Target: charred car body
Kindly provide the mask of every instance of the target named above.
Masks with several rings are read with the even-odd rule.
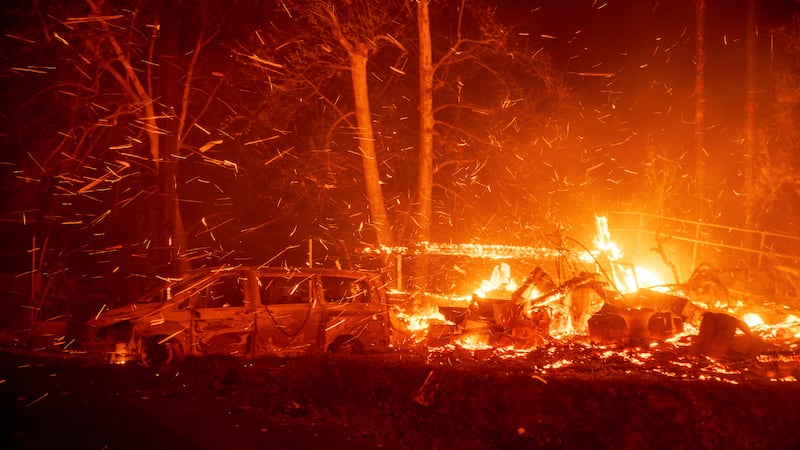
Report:
[[[238,267],[193,272],[178,281],[170,282],[151,298],[122,307],[105,311],[89,322],[89,335],[85,343],[86,349],[104,353],[112,363],[138,361],[151,366],[167,364],[187,356],[225,355],[251,358],[269,355],[287,356],[319,352],[357,351],[388,348],[390,336],[387,301],[382,274],[374,272],[323,269],[313,270],[274,268]]]
[[[507,290],[500,289],[487,292],[481,297],[473,295],[470,305],[466,307],[438,306],[439,310],[447,321],[444,325],[429,328],[428,345],[442,345],[453,341],[462,342],[474,340],[494,346],[511,346],[533,348],[541,347],[549,341],[552,333],[568,331],[586,334],[589,319],[613,294],[607,290],[607,284],[598,280],[595,274],[583,273],[558,286],[545,271],[537,267],[510,296]]]
[[[483,341],[493,345],[508,345],[537,348],[544,345],[554,336],[565,333],[587,336],[594,343],[624,342],[635,343],[665,339],[683,331],[684,323],[689,322],[697,326],[704,311],[694,305],[685,297],[643,288],[628,294],[622,294],[608,282],[602,280],[599,273],[583,272],[558,285],[542,268],[537,267],[510,296],[503,290],[488,293],[488,297],[474,297],[469,307],[439,307],[449,325],[439,327],[433,332],[430,341],[436,344],[453,340],[464,340],[465,335],[480,334],[484,336]]]

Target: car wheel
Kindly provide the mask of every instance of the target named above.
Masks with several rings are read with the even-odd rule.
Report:
[[[359,353],[364,351],[363,343],[357,338],[353,336],[339,336],[329,347],[329,353],[341,353],[350,354]]]
[[[164,337],[157,336],[149,339],[145,342],[142,348],[142,364],[147,367],[160,368],[178,363],[183,359],[183,350],[180,342],[173,338],[163,342]]]

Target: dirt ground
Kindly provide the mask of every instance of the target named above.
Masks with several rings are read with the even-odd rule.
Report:
[[[624,361],[573,365],[567,370],[544,370],[530,357],[507,360],[482,357],[473,353],[421,354],[397,353],[374,355],[322,356],[250,361],[219,359],[191,360],[169,370],[158,371],[137,366],[105,366],[72,359],[44,359],[6,353],[0,356],[0,448],[7,449],[354,449],[372,448],[401,449],[611,448],[616,449],[800,449],[800,382],[774,382],[757,377],[739,377],[735,382],[678,377],[637,368]]]

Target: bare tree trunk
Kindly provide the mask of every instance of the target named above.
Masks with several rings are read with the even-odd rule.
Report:
[[[362,159],[367,196],[371,212],[372,224],[376,232],[378,244],[389,246],[394,245],[391,229],[389,224],[381,186],[372,125],[368,93],[368,76],[367,72],[368,50],[364,44],[357,44],[352,46],[349,52],[351,67],[351,78],[354,91],[355,111],[358,128],[358,133],[357,137]]]
[[[417,240],[424,242],[430,241],[430,232],[432,217],[433,157],[434,118],[433,109],[433,70],[429,10],[428,0],[418,0],[417,5],[417,13],[420,57],[419,79],[420,99],[419,108],[420,118],[419,143],[417,216],[416,220],[417,232]],[[423,287],[427,278],[428,266],[428,255],[419,255],[416,260],[415,275],[418,285]]]
[[[180,89],[176,88],[180,83],[179,75],[174,64],[179,55],[178,2],[160,2],[159,6],[160,36],[160,61],[159,68],[161,97],[164,104],[170,109],[169,118],[162,127],[168,132],[161,134],[162,162],[158,168],[159,183],[163,200],[162,206],[163,210],[155,213],[164,219],[158,223],[159,247],[165,249],[165,258],[168,263],[171,276],[177,276],[189,270],[189,263],[180,255],[186,252],[187,240],[181,214],[177,190],[178,160],[175,155],[180,153],[180,123],[178,119],[178,109],[186,107],[182,102]]]
[[[173,264],[172,254],[173,244],[179,246],[186,244],[183,242],[177,242],[174,236],[175,215],[173,209],[173,200],[177,206],[177,197],[169,192],[174,183],[169,180],[175,180],[174,168],[164,169],[161,161],[165,153],[168,157],[172,152],[162,150],[162,144],[168,144],[168,140],[163,135],[163,131],[157,120],[155,101],[153,68],[149,64],[143,75],[135,70],[128,53],[116,38],[107,22],[99,21],[100,25],[103,29],[116,58],[125,72],[121,74],[115,70],[109,71],[128,95],[131,102],[142,107],[145,116],[140,119],[145,125],[151,157],[159,179],[158,187],[164,201],[156,206],[152,213],[154,218],[152,231],[155,239],[154,258],[153,264],[160,267],[165,263]],[[152,61],[155,57],[156,40],[160,39],[158,27],[153,27],[147,58]],[[86,0],[95,15],[102,16],[102,3],[94,0]],[[167,94],[175,88],[169,84],[170,75],[162,73],[162,90]],[[169,9],[173,2],[164,2],[159,9],[158,15],[170,15]],[[170,64],[162,64],[162,71],[168,71]],[[181,232],[177,237],[185,241],[185,233]],[[161,18],[161,23],[171,23],[168,19]],[[174,267],[170,267],[170,272],[179,272]],[[174,30],[175,39],[177,39],[177,30]],[[172,74],[173,82],[178,78]],[[176,11],[172,16],[178,16]],[[169,45],[162,43],[162,47]],[[171,32],[167,29],[167,35]],[[178,46],[176,40],[174,46]]]
[[[126,52],[116,38],[107,22],[99,21],[100,25],[104,31],[114,52],[114,56],[118,59],[125,71],[125,75],[112,71],[112,75],[116,77],[121,86],[128,94],[132,101],[138,105],[142,105],[144,112],[144,117],[140,119],[145,123],[151,155],[157,168],[159,163],[160,153],[158,128],[154,103],[150,92],[141,82],[137,73]],[[102,16],[101,3],[93,0],[86,0],[95,15]]]
[[[756,157],[757,153],[756,132],[756,112],[757,108],[756,95],[757,82],[756,77],[756,15],[755,0],[747,0],[746,56],[746,97],[745,112],[746,116],[745,131],[745,165],[745,200],[747,204],[746,213],[746,224],[751,225],[755,220],[756,210],[756,190],[757,164]]]
[[[695,73],[694,94],[695,100],[693,160],[695,179],[695,195],[698,213],[702,213],[705,209],[703,203],[706,196],[706,169],[707,157],[704,140],[706,102],[704,80],[704,67],[706,62],[705,45],[705,30],[706,0],[695,0]]]
[[[417,217],[418,237],[419,241],[428,241],[430,237],[430,231],[432,211],[433,159],[433,139],[434,127],[433,104],[433,72],[429,13],[428,8],[428,0],[419,0],[417,4],[420,59],[420,71],[419,75],[420,83],[420,137],[418,180],[418,194]]]

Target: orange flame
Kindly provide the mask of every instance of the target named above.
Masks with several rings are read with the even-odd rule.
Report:
[[[412,313],[398,312],[397,316],[404,324],[407,329],[412,332],[423,332],[427,331],[432,321],[444,324],[451,324],[439,310],[437,306],[430,306]]]
[[[498,291],[502,292],[504,297],[510,293],[517,289],[517,284],[511,277],[511,271],[510,267],[507,263],[503,262],[494,267],[493,271],[489,280],[482,280],[480,288],[479,288],[474,291],[475,295],[481,298],[486,298],[487,294],[491,292]]]

